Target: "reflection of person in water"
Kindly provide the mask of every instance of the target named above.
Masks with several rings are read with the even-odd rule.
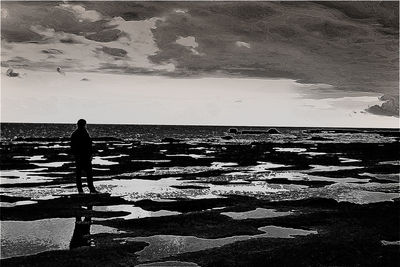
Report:
[[[91,245],[90,234],[91,221],[91,217],[87,216],[86,216],[83,221],[81,217],[76,217],[76,220],[73,234],[70,243],[70,249],[72,249],[84,246],[89,246]],[[93,208],[90,206],[88,206],[88,210],[90,210]]]
[[[72,133],[71,138],[71,147],[72,153],[75,157],[76,169],[76,180],[77,188],[79,193],[83,193],[81,177],[82,175],[82,171],[85,171],[87,178],[87,184],[89,189],[91,193],[98,193],[95,188],[93,184],[92,165],[91,161],[92,159],[92,143],[91,138],[89,134],[86,129],[86,122],[84,119],[80,119],[77,123],[77,129]]]

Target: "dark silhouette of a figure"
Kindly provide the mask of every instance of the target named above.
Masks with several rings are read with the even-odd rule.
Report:
[[[73,234],[70,243],[70,249],[72,249],[85,246],[89,246],[91,245],[90,234],[90,228],[92,223],[91,218],[92,217],[87,216],[83,219],[79,216],[80,217],[76,217],[76,220]],[[92,206],[88,206],[88,210],[92,210]]]
[[[77,188],[79,193],[83,193],[82,183],[81,178],[83,170],[86,174],[87,178],[87,184],[89,189],[91,193],[98,193],[95,188],[93,184],[92,163],[91,164],[92,156],[92,141],[90,136],[86,129],[86,122],[84,119],[80,119],[77,123],[77,129],[72,133],[71,138],[71,147],[72,153],[75,157],[76,169],[76,180]]]

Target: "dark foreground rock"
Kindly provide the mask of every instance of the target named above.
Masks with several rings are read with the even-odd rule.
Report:
[[[136,253],[147,245],[142,242],[116,242],[114,238],[162,235],[178,235],[212,239],[243,235],[260,235],[259,227],[271,225],[282,227],[317,231],[317,234],[313,234],[291,238],[256,238],[228,244],[220,247],[170,256],[161,260],[193,262],[201,266],[396,266],[400,259],[399,245],[383,245],[382,241],[395,241],[400,239],[399,232],[399,201],[360,205],[326,199],[313,199],[273,202],[247,197],[227,196],[221,199],[179,200],[168,202],[144,200],[133,203],[147,210],[180,210],[183,214],[170,216],[123,220],[119,219],[103,220],[96,223],[126,231],[118,234],[104,234],[94,235],[96,246],[67,251],[52,251],[30,256],[6,259],[1,261],[1,266],[133,266],[138,263]],[[291,214],[286,216],[236,220],[222,214],[227,211],[239,212],[253,210],[258,207],[283,211],[291,211]]]
[[[138,263],[137,258],[134,253],[143,249],[147,244],[143,242],[134,242],[136,243],[131,243],[124,246],[120,245],[106,246],[99,248],[86,247],[73,250],[53,251],[46,252],[31,256],[19,257],[1,260],[1,266],[47,266],[51,267],[58,266],[69,266],[73,267],[78,266],[134,266]]]

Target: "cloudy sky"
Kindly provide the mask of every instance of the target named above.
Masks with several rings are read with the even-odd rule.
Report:
[[[93,2],[68,1],[60,2],[33,2],[1,1],[1,121],[30,122],[73,122],[82,117],[93,123],[201,124],[232,125],[370,127],[399,127],[399,26],[398,2],[148,2],[115,1]]]

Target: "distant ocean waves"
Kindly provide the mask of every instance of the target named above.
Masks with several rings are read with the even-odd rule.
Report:
[[[172,138],[186,140],[199,139],[207,141],[214,139],[225,138],[225,140],[254,140],[267,141],[272,140],[291,141],[295,139],[299,139],[306,140],[313,137],[317,141],[329,140],[331,138],[351,141],[352,137],[359,141],[369,141],[373,136],[384,139],[384,137],[394,137],[398,136],[398,129],[387,130],[381,129],[344,129],[322,128],[257,127],[207,126],[151,125],[130,125],[88,124],[88,129],[92,137],[97,138],[116,138],[128,140],[153,141],[159,141],[165,138]],[[75,124],[55,124],[33,123],[1,123],[1,137],[3,141],[18,140],[23,140],[27,138],[45,139],[46,138],[68,138],[75,128]]]
[[[211,127],[181,126],[144,125],[112,125],[88,124],[87,128],[92,137],[111,137],[125,139],[138,139],[146,141],[162,139],[166,137],[183,138],[210,137],[224,134],[230,127]],[[48,124],[14,123],[2,123],[1,126],[2,138],[5,139],[10,140],[18,138],[56,138],[69,137],[76,126],[73,124]]]
[[[122,125],[88,124],[87,128],[92,137],[111,137],[125,139],[139,139],[145,141],[150,141],[159,140],[168,137],[187,139],[198,138],[210,138],[222,136],[228,133],[229,129],[234,128],[246,131],[266,131],[272,127],[239,127],[217,126],[185,126],[163,125]],[[69,137],[76,125],[72,124],[53,124],[19,123],[1,123],[2,138],[9,140],[20,138],[52,138]],[[294,129],[288,128],[280,131],[288,133]]]

